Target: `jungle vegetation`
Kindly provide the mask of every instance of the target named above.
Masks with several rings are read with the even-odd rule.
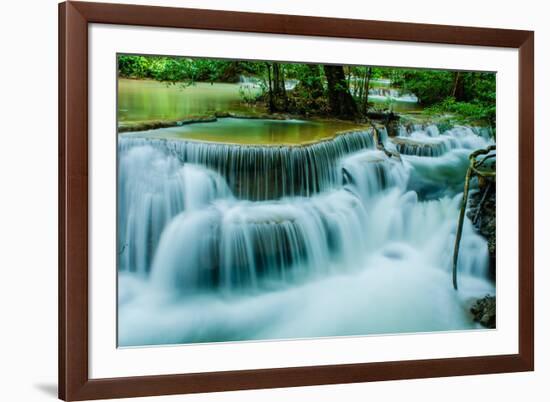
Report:
[[[286,113],[307,116],[328,116],[340,119],[353,120],[363,120],[369,112],[380,111],[381,105],[369,101],[369,90],[380,84],[382,79],[392,87],[405,94],[415,94],[425,113],[442,115],[451,114],[467,120],[483,121],[495,126],[496,101],[496,77],[495,73],[354,66],[245,61],[130,55],[121,55],[118,59],[119,76],[124,78],[151,79],[172,84],[192,85],[196,82],[225,83],[237,83],[245,77],[260,86],[261,91],[248,91],[244,85],[240,95],[245,103],[263,102],[271,113]],[[391,110],[391,104],[381,106],[386,112]]]

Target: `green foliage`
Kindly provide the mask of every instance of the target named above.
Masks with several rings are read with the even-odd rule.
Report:
[[[491,104],[494,106],[496,101],[496,73],[486,73],[482,72],[478,73],[474,72],[469,72],[467,73],[463,73],[464,79],[464,101],[476,101],[486,105]]]
[[[119,76],[129,78],[146,78],[168,82],[181,82],[189,84],[199,81],[206,82],[237,82],[241,73],[248,71],[250,66],[247,66],[245,62],[208,59],[194,59],[174,57],[140,56],[130,55],[119,55],[118,60]]]
[[[420,103],[427,105],[432,105],[442,101],[452,94],[455,72],[438,70],[401,69],[394,72],[392,79],[394,85],[401,87],[403,91],[415,94],[418,98]]]
[[[180,57],[141,56],[137,55],[119,55],[118,60],[119,76],[130,78],[143,78],[172,83],[191,85],[196,82],[238,82],[241,76],[255,77],[260,87],[260,95],[245,86],[240,89],[241,97],[245,103],[264,102],[273,111],[287,112],[305,115],[330,113],[329,101],[330,95],[326,75],[321,65],[294,63],[283,63],[205,59],[193,59]],[[391,101],[372,104],[368,102],[368,88],[389,86],[379,79],[390,80],[392,88],[399,88],[401,93],[408,93],[416,95],[428,114],[452,114],[463,120],[484,120],[494,125],[496,108],[496,77],[494,73],[462,72],[440,70],[412,69],[360,66],[344,66],[345,81],[332,82],[331,93],[338,92],[342,94],[349,92],[362,115],[370,109],[392,109]],[[296,85],[287,91],[284,85],[295,79]]]
[[[288,92],[287,95],[289,98],[288,107],[293,113],[305,115],[316,114],[326,114],[328,111],[328,105],[325,94],[325,90],[323,76],[319,65],[297,64],[285,64],[284,66],[287,78],[297,80],[297,83],[293,90]]]
[[[243,102],[247,104],[252,104],[258,101],[261,96],[261,92],[259,96],[258,93],[253,87],[241,85],[239,88],[239,95]],[[261,86],[263,85],[262,83]]]
[[[440,132],[442,133],[449,130],[453,128],[454,126],[453,122],[449,119],[445,119],[437,122],[436,124]]]
[[[393,84],[399,86],[406,92],[414,93],[423,105],[428,106],[425,111],[430,114],[441,114],[450,113],[454,114],[460,119],[466,121],[484,121],[494,125],[496,117],[496,77],[495,73],[475,72],[464,72],[437,70],[428,70],[394,69],[392,80]]]
[[[475,100],[472,102],[458,102],[455,98],[449,97],[443,101],[426,109],[425,112],[429,114],[440,114],[451,113],[457,116],[458,119],[467,122],[472,122],[483,121],[491,123],[493,126],[495,123],[495,118],[496,108],[494,103],[488,104]]]
[[[122,55],[118,57],[118,65],[119,75],[123,77],[134,78],[151,78],[148,75],[149,69],[150,59],[142,56],[132,56]]]

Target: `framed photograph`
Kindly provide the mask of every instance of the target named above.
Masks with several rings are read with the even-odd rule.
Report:
[[[533,143],[534,117],[534,33],[526,31],[113,4],[70,2],[59,4],[59,398],[66,400],[96,399],[526,371],[534,370],[533,259],[534,201]]]

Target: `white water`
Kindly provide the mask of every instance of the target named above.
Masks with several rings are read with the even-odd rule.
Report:
[[[378,87],[369,89],[369,99],[390,100],[402,102],[417,103],[419,99],[413,94],[403,94],[399,89],[393,88]]]
[[[119,161],[118,204],[118,233],[119,269],[147,273],[161,234],[166,224],[182,211],[194,211],[220,197],[231,198],[231,194],[224,180],[218,175],[197,165],[189,164],[181,165],[176,158],[168,156],[149,146],[139,146],[130,149],[121,156]]]
[[[240,84],[243,88],[250,89],[258,89],[261,87],[262,81],[256,77],[248,76],[241,75],[239,79]],[[299,81],[295,79],[285,79],[284,82],[286,90],[293,90]]]
[[[216,143],[206,143],[195,141],[159,139],[154,137],[155,130],[137,134],[122,135],[119,139],[119,152],[123,155],[136,146],[151,147],[183,163],[189,162],[214,170],[223,176],[234,195],[239,198],[253,200],[266,200],[290,196],[307,196],[331,188],[340,181],[340,174],[335,167],[339,159],[353,152],[373,147],[373,129],[361,131],[356,131],[327,140],[320,141],[309,145],[283,146],[243,145]],[[302,124],[299,120],[294,124]],[[153,138],[147,137],[148,133]]]
[[[408,132],[405,128],[401,128],[397,143],[397,149],[400,153],[408,155],[425,156],[440,156],[453,149],[469,149],[467,150],[482,148],[486,147],[491,141],[479,135],[476,135],[471,128],[459,126],[440,134],[439,129],[434,125],[429,125],[425,127],[421,126],[414,127],[412,132]]]
[[[479,137],[470,132],[440,134],[432,128],[419,134],[430,138],[457,136],[456,144],[439,157],[402,156],[400,160],[373,148],[373,142],[365,141],[362,150],[342,148],[342,141],[300,152],[306,165],[310,154],[321,151],[333,157],[319,160],[328,165],[305,171],[305,177],[316,182],[309,196],[288,196],[274,200],[250,201],[232,195],[223,177],[204,166],[191,165],[176,152],[163,152],[159,143],[133,142],[119,145],[119,246],[127,245],[119,254],[119,346],[202,342],[377,334],[477,328],[467,310],[473,298],[494,292],[494,285],[489,279],[486,241],[475,232],[469,220],[465,221],[459,259],[459,292],[453,291],[450,271],[458,211],[461,194],[448,185],[450,177],[463,177],[462,165],[467,162],[470,146],[477,146]],[[424,201],[418,196],[431,187],[432,200]],[[388,148],[393,146],[382,132],[381,136]],[[259,150],[251,150],[258,164]],[[164,143],[167,149],[183,149]],[[219,149],[211,154],[218,160]]]

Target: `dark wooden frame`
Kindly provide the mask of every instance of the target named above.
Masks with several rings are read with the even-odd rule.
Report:
[[[59,398],[66,400],[76,400],[157,395],[313,385],[525,371],[534,369],[534,62],[534,32],[527,31],[357,20],[145,6],[74,2],[59,4]],[[101,379],[89,379],[88,372],[88,45],[88,27],[89,23],[100,23],[317,36],[502,47],[519,49],[519,258],[519,354],[507,355],[319,366]]]

